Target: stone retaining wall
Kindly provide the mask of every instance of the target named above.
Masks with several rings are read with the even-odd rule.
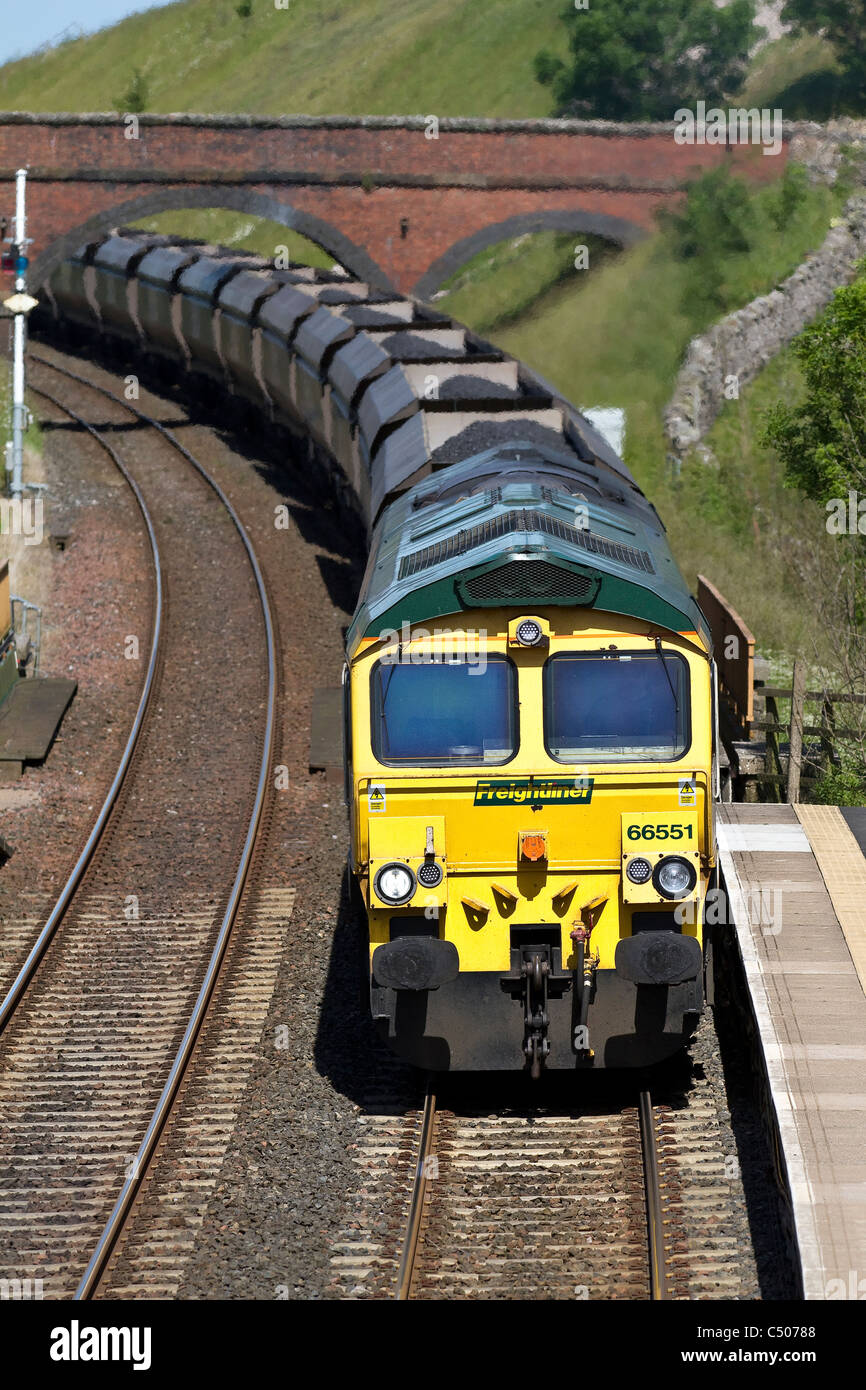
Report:
[[[738,390],[755,378],[761,369],[825,308],[836,289],[854,279],[856,264],[866,256],[866,193],[859,192],[851,198],[829,232],[821,248],[798,267],[778,288],[719,320],[709,331],[692,339],[677,380],[674,394],[664,414],[664,427],[671,451],[678,459],[701,442],[723,407],[734,378]],[[828,154],[828,146],[821,142],[821,156]]]

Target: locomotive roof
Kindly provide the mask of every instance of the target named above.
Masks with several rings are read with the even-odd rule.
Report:
[[[579,476],[555,453],[541,454],[536,444],[516,439],[509,449],[492,449],[425,479],[387,507],[373,533],[369,562],[356,615],[346,640],[351,655],[361,640],[401,626],[480,607],[512,607],[524,610],[554,604],[592,607],[644,620],[671,631],[698,631],[710,647],[707,625],[676,564],[657,513],[636,489],[612,494],[602,471],[586,465]]]

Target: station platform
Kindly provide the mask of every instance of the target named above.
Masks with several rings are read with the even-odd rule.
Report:
[[[846,817],[836,806],[737,804],[717,806],[720,868],[766,1068],[767,1089],[789,1187],[804,1297],[817,1300],[866,1298],[866,858],[858,840],[865,817]]]

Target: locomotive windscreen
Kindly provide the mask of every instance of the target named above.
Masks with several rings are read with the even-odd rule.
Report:
[[[662,657],[655,652],[566,653],[553,656],[544,668],[545,742],[551,756],[562,762],[631,760],[671,761],[683,755],[689,744],[688,667],[681,656],[668,652]]]
[[[507,659],[490,655],[481,663],[426,660],[421,664],[376,664],[372,674],[372,739],[375,755],[382,764],[432,765],[471,764],[503,764],[515,754],[517,745],[516,683],[514,666]]]

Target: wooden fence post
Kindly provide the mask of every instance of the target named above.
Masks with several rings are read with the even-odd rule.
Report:
[[[821,738],[823,752],[826,754],[827,762],[826,766],[828,771],[832,768],[837,761],[835,751],[835,714],[833,702],[829,693],[825,688],[823,695],[823,699],[821,711],[821,723],[823,732]]]
[[[793,667],[791,716],[786,800],[789,804],[799,800],[802,754],[805,688],[805,666],[802,661],[796,660]]]
[[[779,722],[779,713],[776,697],[768,694],[765,698],[766,712],[766,723],[773,726],[766,728],[764,765],[765,783],[765,796],[767,800],[781,801],[781,776],[782,770],[779,739],[776,726]]]

